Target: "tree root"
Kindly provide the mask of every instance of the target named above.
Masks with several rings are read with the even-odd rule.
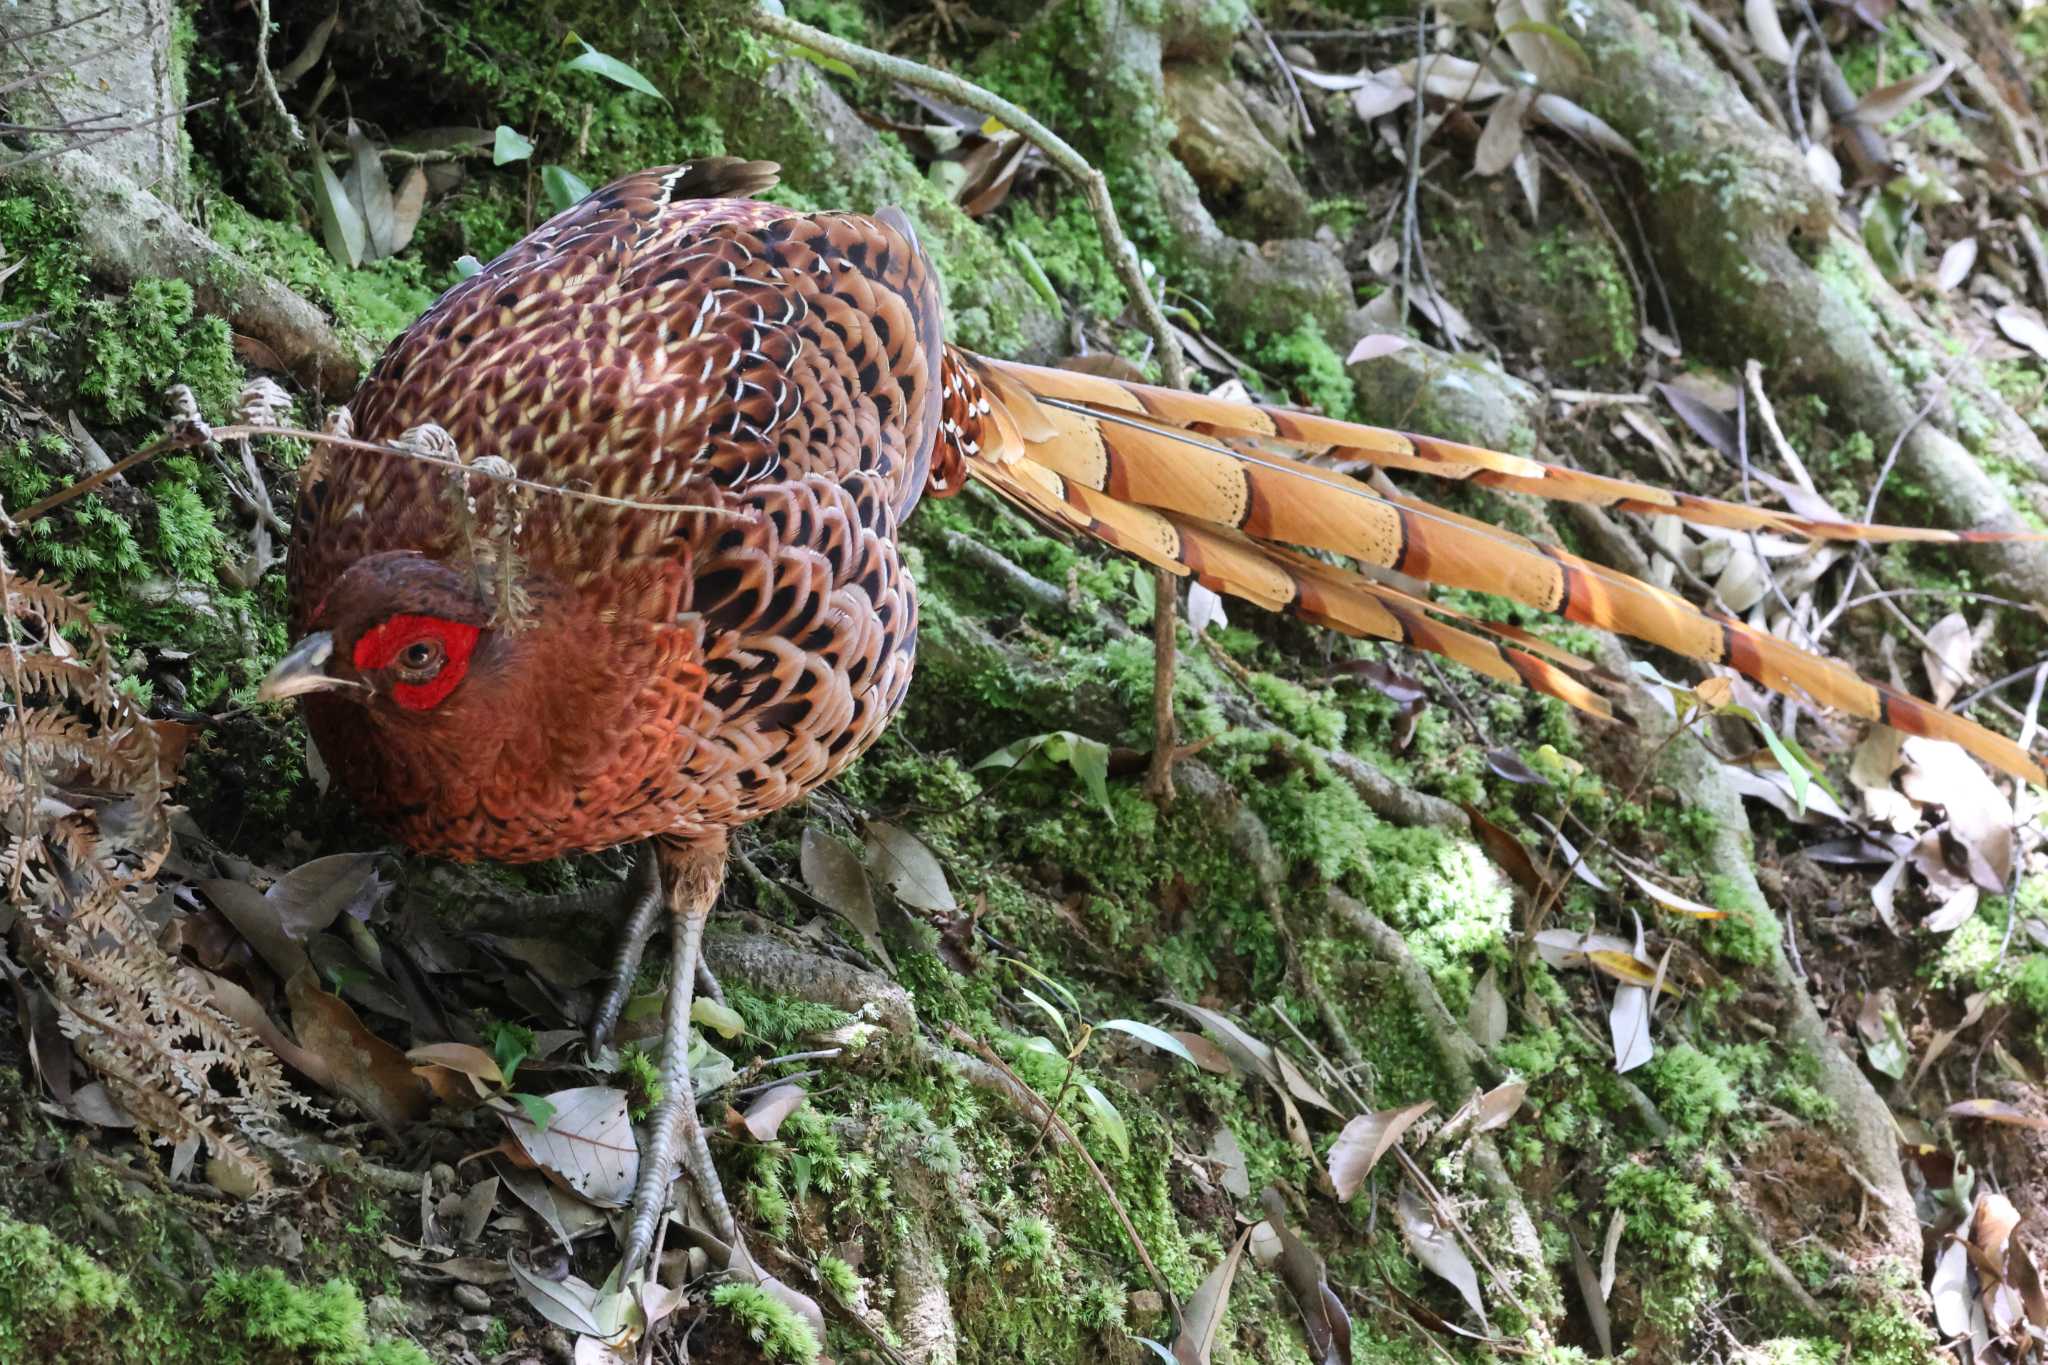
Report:
[[[1413,955],[1403,937],[1354,898],[1332,888],[1326,893],[1331,913],[1355,931],[1393,971],[1411,1005],[1425,1016],[1445,1075],[1458,1090],[1476,1091],[1478,1074],[1498,1072],[1464,1027],[1445,1006],[1426,970]],[[1552,1311],[1562,1311],[1562,1292],[1543,1255],[1542,1242],[1516,1182],[1507,1171],[1492,1136],[1481,1133],[1470,1139],[1474,1165],[1486,1194],[1494,1201],[1505,1223],[1508,1243],[1535,1292],[1528,1296]],[[1355,1063],[1363,1060],[1355,1055],[1346,1059]]]
[[[161,199],[89,152],[72,150],[49,159],[46,173],[78,206],[79,241],[98,271],[125,283],[153,277],[172,277],[191,284],[201,308],[228,316],[235,328],[270,347],[294,377],[325,398],[340,399],[352,392],[367,358],[332,326],[320,310],[268,275],[256,270],[220,246]]]
[[[909,992],[890,979],[854,967],[826,955],[807,951],[765,934],[735,933],[715,929],[706,935],[702,954],[721,977],[741,980],[764,993],[790,996],[866,1017],[900,1038],[915,1032],[916,1014]]]
[[[1588,6],[1583,40],[1599,83],[1576,93],[1640,148],[1684,148],[1689,173],[1672,175],[1642,202],[1651,232],[1665,244],[1660,259],[1665,278],[1693,296],[1701,316],[1714,320],[1727,351],[1766,358],[1781,383],[1816,392],[1843,421],[1868,432],[1880,450],[1899,443],[1898,474],[1925,489],[1939,526],[2025,530],[2006,496],[1967,447],[1938,423],[1914,421],[1920,406],[1908,376],[1946,350],[1874,269],[1860,243],[1837,227],[1835,204],[1813,182],[1788,136],[1768,124],[1688,34],[1658,32],[1636,5],[1598,0]],[[2048,470],[2048,450],[1967,360],[1951,382],[1988,420],[1979,441],[1985,453],[2039,472]],[[2048,604],[2048,545],[2020,542],[1966,547],[1969,556],[2010,595]],[[1819,237],[1832,277],[1808,262],[1791,240],[1797,232]]]

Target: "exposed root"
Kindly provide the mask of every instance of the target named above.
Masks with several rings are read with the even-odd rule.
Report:
[[[368,358],[334,329],[319,309],[270,276],[252,268],[212,240],[168,204],[92,153],[72,150],[49,159],[47,173],[78,206],[79,240],[98,270],[124,283],[157,277],[181,278],[192,286],[201,308],[227,316],[236,328],[269,346],[296,378],[326,398],[344,398],[352,389]]]
[[[913,1033],[917,1017],[909,993],[888,978],[859,969],[822,954],[809,952],[763,934],[734,934],[715,925],[702,946],[705,959],[725,980],[741,980],[765,994],[791,996],[869,1018],[899,1037]]]

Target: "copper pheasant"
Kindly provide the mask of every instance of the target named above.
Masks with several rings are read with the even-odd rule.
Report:
[[[1470,447],[1273,408],[989,359],[945,344],[937,280],[901,214],[801,213],[746,197],[774,183],[771,164],[715,159],[634,174],[590,195],[447,293],[384,354],[347,409],[356,440],[443,455],[443,464],[355,446],[324,447],[303,477],[289,562],[295,647],[266,683],[269,696],[303,695],[311,731],[337,782],[403,841],[426,854],[519,861],[652,840],[663,894],[643,898],[592,1031],[603,1041],[661,904],[674,916],[663,1110],[649,1123],[626,1253],[628,1272],[642,1263],[667,1200],[677,1145],[722,1233],[733,1231],[696,1118],[684,1060],[699,938],[722,879],[729,831],[828,782],[878,737],[903,702],[916,654],[917,600],[896,536],[919,500],[979,480],[1040,517],[1274,610],[1442,654],[1495,678],[1610,715],[1576,659],[1528,634],[1474,619],[1301,551],[1321,550],[1444,586],[1484,590],[1729,667],[1758,682],[1908,731],[1956,741],[1989,763],[2039,782],[2043,769],[2012,741],[1638,580],[1336,470],[1368,465],[1727,527],[1814,537],[1953,541],[1997,536],[1832,522],[1679,494]],[[506,472],[570,495],[522,496]]]

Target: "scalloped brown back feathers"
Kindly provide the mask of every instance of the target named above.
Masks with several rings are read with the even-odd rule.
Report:
[[[412,845],[452,856],[526,860],[658,835],[697,840],[787,804],[836,774],[879,735],[902,702],[914,658],[917,606],[895,537],[921,494],[950,495],[974,478],[1044,518],[1273,610],[1443,654],[1486,675],[1613,715],[1585,662],[1511,627],[1475,620],[1295,548],[1332,552],[1437,585],[1484,590],[1730,667],[1760,683],[1908,731],[1954,740],[2001,769],[2042,781],[2041,767],[2014,742],[1643,582],[1400,493],[1386,496],[1307,457],[1371,465],[1745,530],[1861,540],[1998,538],[1831,522],[1680,494],[1461,445],[1294,412],[978,357],[943,345],[936,281],[901,215],[803,214],[744,198],[773,182],[764,163],[712,160],[630,176],[591,195],[450,291],[387,351],[351,405],[357,436],[388,441],[433,423],[466,461],[500,456],[525,478],[704,512],[646,512],[548,496],[513,508],[503,486],[372,451],[332,450],[308,468],[290,557],[294,628],[355,631],[402,588],[345,581],[348,569],[386,551],[417,551],[483,605],[493,576],[517,575],[524,611],[492,618],[460,687],[422,714],[319,695],[307,699],[313,732],[342,784]],[[489,527],[517,525],[509,546],[491,550]]]

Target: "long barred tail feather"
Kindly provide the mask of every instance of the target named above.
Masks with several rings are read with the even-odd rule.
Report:
[[[1492,678],[1529,687],[1601,716],[1615,715],[1607,699],[1587,685],[1585,662],[1512,627],[1465,617],[1368,576],[1303,555],[1300,548],[1331,552],[1435,586],[1483,591],[1729,668],[1762,685],[1911,733],[1954,741],[1993,766],[2035,782],[2048,781],[2041,766],[2014,741],[1648,583],[1400,492],[1379,493],[1356,478],[1279,451],[1402,470],[1731,529],[1840,540],[1962,542],[2025,538],[2029,533],[1957,532],[1830,521],[1682,494],[1467,446],[1287,410],[983,358],[949,348],[943,364],[943,451],[933,458],[933,492],[953,492],[970,476],[1046,518],[1223,592],[1352,634],[1387,639],[1446,656]]]

